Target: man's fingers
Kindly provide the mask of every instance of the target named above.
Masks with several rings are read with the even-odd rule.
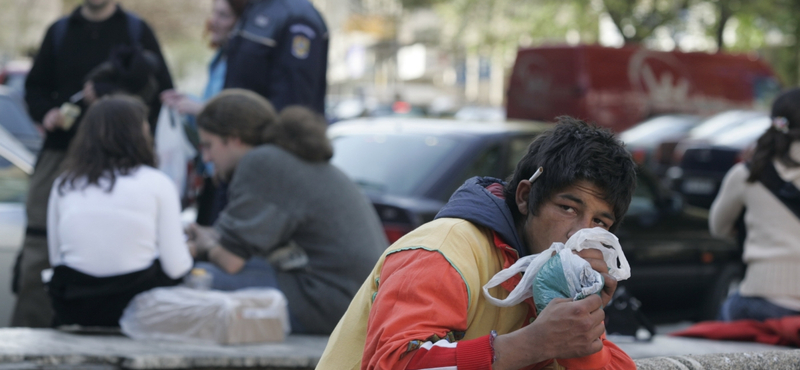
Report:
[[[604,259],[602,252],[599,250],[589,248],[591,249],[585,249],[578,252],[576,252],[576,254],[585,259]]]
[[[556,304],[563,303],[571,302],[574,300],[567,298],[553,298],[549,304],[548,305],[552,304]]]
[[[606,306],[613,296],[618,284],[617,280],[609,274],[605,273],[602,275],[604,279],[604,284],[603,288],[601,292],[601,297],[603,301],[603,306]]]
[[[589,263],[593,270],[597,271],[601,273],[606,273],[610,270],[609,269],[604,260],[600,259],[587,259],[585,260]]]

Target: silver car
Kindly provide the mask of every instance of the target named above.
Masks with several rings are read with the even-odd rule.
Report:
[[[8,326],[15,298],[11,291],[11,281],[15,259],[23,242],[26,221],[25,210],[25,201],[28,189],[28,177],[32,173],[35,160],[34,154],[29,150],[7,130],[0,126],[0,327]]]

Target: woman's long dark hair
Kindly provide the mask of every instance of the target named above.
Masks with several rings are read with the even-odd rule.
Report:
[[[800,166],[798,162],[790,156],[790,149],[792,142],[800,140],[800,88],[796,88],[783,93],[774,101],[771,112],[773,124],[757,141],[757,145],[750,164],[750,175],[746,182],[756,182],[765,168],[774,158],[789,167]],[[782,132],[773,122],[786,120],[786,132]]]
[[[100,186],[100,180],[104,178],[109,180],[108,192],[113,189],[117,175],[127,175],[133,169],[140,165],[155,166],[155,157],[151,136],[144,126],[148,116],[148,108],[138,99],[130,96],[116,95],[102,98],[90,107],[82,120],[62,166],[63,172],[58,188],[61,193],[65,186],[74,189],[95,185]]]

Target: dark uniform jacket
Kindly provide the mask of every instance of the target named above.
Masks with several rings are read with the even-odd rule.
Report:
[[[157,54],[162,65],[156,77],[160,91],[173,87],[171,77],[163,60],[160,47],[152,30],[143,21],[139,40],[132,40],[128,33],[128,17],[118,5],[116,12],[109,18],[100,22],[88,21],[81,15],[79,6],[68,16],[68,22],[65,32],[58,43],[54,40],[58,21],[51,25],[46,34],[26,81],[26,93],[25,98],[32,119],[40,123],[51,108],[57,108],[74,94],[82,90],[85,78],[90,71],[108,59],[113,47],[123,44],[139,44],[143,48]],[[69,131],[57,130],[48,133],[42,149],[66,150],[76,131],[80,121],[76,121]],[[151,128],[155,129],[155,121],[160,108],[160,99],[156,96],[149,103]]]
[[[308,0],[253,0],[240,19],[226,47],[227,63],[225,88],[242,88],[254,91],[268,99],[278,111],[289,105],[301,105],[314,110],[321,114],[324,113],[324,101],[326,90],[326,79],[328,44],[328,30],[321,16]]]

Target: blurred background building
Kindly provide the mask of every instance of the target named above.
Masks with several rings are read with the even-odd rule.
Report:
[[[800,74],[800,1],[790,0],[557,0],[312,0],[327,20],[331,35],[329,66],[329,108],[339,114],[354,115],[398,101],[404,101],[430,115],[452,115],[460,106],[503,107],[508,76],[518,48],[550,44],[599,44],[608,46],[639,45],[656,50],[751,53],[767,59],[786,85],[797,84]],[[161,41],[175,80],[182,90],[199,93],[204,83],[206,63],[212,54],[203,37],[203,26],[211,5],[211,0],[120,0],[123,6],[139,14],[152,25]],[[72,10],[81,0],[0,0],[0,66],[35,54],[47,26],[58,17]]]

